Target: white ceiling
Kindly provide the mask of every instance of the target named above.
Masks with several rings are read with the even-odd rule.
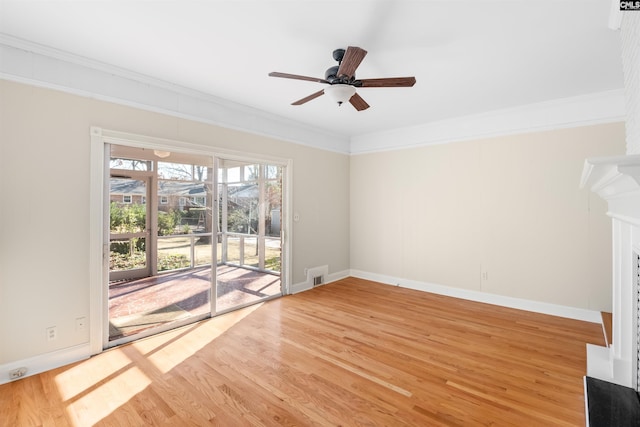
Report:
[[[394,1],[355,0],[241,1],[192,0],[158,1],[116,0],[104,1],[0,1],[0,33],[33,42],[229,100],[349,137],[541,102],[623,88],[619,34],[607,28],[610,0]],[[360,113],[347,104],[339,108],[323,96],[299,107],[289,103],[324,88],[324,84],[267,77],[271,70],[322,78],[326,69],[336,64],[331,55],[335,47],[360,46],[369,52],[357,71],[358,79],[415,75],[417,82],[413,88],[365,88],[357,90],[372,107]]]

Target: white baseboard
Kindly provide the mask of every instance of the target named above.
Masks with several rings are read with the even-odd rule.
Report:
[[[451,287],[443,285],[404,279],[400,278],[357,270],[350,270],[350,275],[355,277],[391,285],[433,293],[468,300],[539,313],[595,323],[601,324],[602,320],[600,312],[593,310],[584,309],[524,299],[493,294],[484,292]]]
[[[350,270],[343,270],[343,271],[332,273],[328,275],[326,284],[327,283],[329,283],[333,282],[349,277],[351,272]]]
[[[90,357],[91,353],[89,343],[85,344],[47,353],[14,362],[8,363],[0,366],[0,385],[12,381],[9,377],[9,371],[23,367],[27,369],[26,374],[22,378],[40,373],[76,362]]]
[[[313,288],[312,284],[311,284],[306,281],[298,283],[292,284],[290,288],[290,293],[293,294],[309,290],[309,289]]]
[[[587,363],[587,376],[610,382],[616,382],[614,380],[612,353],[612,348],[586,343]]]

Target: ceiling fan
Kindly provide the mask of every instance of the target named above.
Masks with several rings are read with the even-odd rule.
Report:
[[[416,82],[415,77],[402,77],[367,79],[358,80],[355,76],[355,71],[366,55],[367,51],[358,47],[349,46],[346,51],[342,49],[333,50],[333,57],[339,64],[330,68],[326,71],[324,79],[291,74],[276,72],[271,72],[268,76],[317,82],[330,85],[326,88],[294,102],[290,105],[300,105],[326,94],[336,101],[340,105],[348,101],[360,112],[370,107],[356,91],[356,88],[375,87],[412,87]]]

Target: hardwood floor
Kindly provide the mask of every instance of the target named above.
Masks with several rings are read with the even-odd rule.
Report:
[[[613,346],[613,338],[612,313],[606,312],[601,312],[602,322],[604,335],[607,346]]]
[[[0,426],[75,425],[135,426],[140,425],[193,426],[211,425],[228,426],[469,426],[482,425],[557,426],[584,426],[583,376],[586,369],[585,343],[604,344],[601,325],[492,306],[350,278],[302,293],[284,297],[123,346],[78,363],[0,386]]]

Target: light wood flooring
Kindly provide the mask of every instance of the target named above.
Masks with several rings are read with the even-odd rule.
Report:
[[[583,376],[586,370],[585,343],[604,344],[601,325],[482,304],[350,278],[308,291],[274,300],[113,349],[81,362],[0,386],[0,426],[142,426],[455,426],[584,426]]]

